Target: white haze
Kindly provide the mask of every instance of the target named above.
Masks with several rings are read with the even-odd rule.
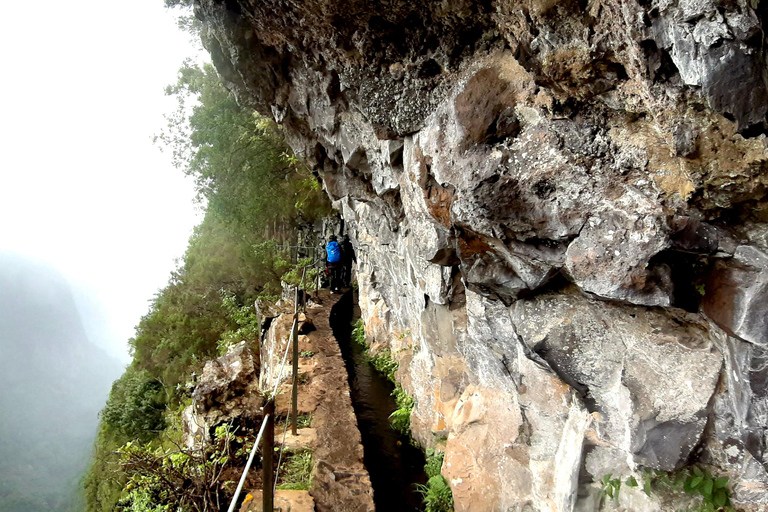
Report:
[[[90,338],[123,361],[128,361],[126,342],[155,292],[165,284],[176,259],[182,256],[193,225],[200,221],[192,183],[170,164],[169,154],[161,154],[150,138],[166,124],[161,114],[174,109],[174,100],[163,95],[164,86],[175,81],[178,67],[186,57],[201,58],[190,37],[176,28],[175,15],[164,8],[162,0],[42,0],[35,2],[4,2],[0,26],[0,45],[4,49],[2,79],[0,83],[0,248],[44,259],[62,271],[73,284],[78,305]]]

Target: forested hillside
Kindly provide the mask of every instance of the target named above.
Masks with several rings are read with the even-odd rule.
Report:
[[[252,304],[257,297],[279,294],[281,277],[292,268],[277,244],[288,240],[301,228],[325,216],[331,209],[317,178],[295,159],[282,138],[279,127],[238,104],[210,65],[202,68],[187,63],[180,69],[178,82],[166,91],[179,99],[179,110],[169,118],[168,129],[157,137],[158,143],[172,152],[177,166],[196,181],[200,204],[207,209],[203,222],[196,228],[183,259],[170,277],[167,285],[155,297],[147,314],[142,318],[130,343],[133,361],[122,377],[114,384],[102,416],[93,462],[84,484],[88,511],[129,510],[133,511],[164,510],[163,506],[174,501],[167,489],[150,473],[125,463],[116,452],[131,441],[131,450],[151,453],[179,439],[179,414],[188,397],[194,373],[199,373],[205,361],[223,352],[229,344],[243,340],[255,341],[257,326]]]
[[[64,512],[82,510],[82,493],[78,488],[80,478],[86,467],[98,421],[97,416],[112,380],[120,373],[119,364],[87,340],[68,282],[58,272],[41,264],[11,253],[2,253],[0,259],[0,402],[0,510],[18,512]]]

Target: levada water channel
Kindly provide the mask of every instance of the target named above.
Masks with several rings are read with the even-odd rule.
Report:
[[[409,438],[390,427],[389,415],[397,409],[395,400],[391,395],[395,386],[369,362],[364,349],[351,341],[352,324],[359,316],[353,290],[349,290],[331,311],[330,323],[346,364],[354,409],[356,414],[364,449],[364,462],[369,473],[374,492],[374,500],[377,510],[384,512],[416,512],[422,510],[422,498],[415,485],[428,481],[424,469],[425,459],[421,450],[411,445]]]

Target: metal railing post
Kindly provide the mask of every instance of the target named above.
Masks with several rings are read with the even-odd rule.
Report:
[[[292,394],[291,428],[293,436],[297,435],[298,405],[298,361],[299,357],[298,342],[298,311],[296,314],[296,320],[293,324],[293,329],[291,335],[293,339],[293,346],[292,361],[293,371]]]
[[[303,286],[306,273],[306,268],[304,268],[299,286],[296,289],[295,309],[291,335],[293,343],[292,362],[293,373],[292,390],[291,431],[292,429],[292,435],[297,436],[298,410],[298,368],[299,352],[298,329],[298,320],[300,309],[299,303],[300,291],[302,303],[305,299],[304,290],[300,290]]]
[[[263,487],[263,512],[272,512],[274,508],[273,482],[274,476],[274,396],[267,401],[264,407],[265,420],[267,424],[262,440],[263,477],[262,475]]]
[[[236,490],[227,512],[234,512],[234,510],[247,477],[248,472],[250,469],[264,432],[267,422],[268,417],[265,417],[262,424],[253,446],[248,460],[243,472]]]

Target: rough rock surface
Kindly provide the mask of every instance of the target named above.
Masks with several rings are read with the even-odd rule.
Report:
[[[263,399],[258,387],[259,361],[257,357],[244,341],[231,347],[224,356],[207,362],[192,394],[193,404],[185,408],[182,414],[184,444],[191,449],[198,448],[200,444],[210,439],[211,429],[224,422],[231,422],[235,425],[252,428],[260,422],[261,416],[260,410]]]
[[[457,510],[595,510],[595,478],[651,468],[670,469],[698,461],[731,478],[735,502],[746,510],[767,510],[766,500],[766,358],[768,141],[765,33],[768,3],[748,0],[590,0],[585,2],[537,0],[386,2],[195,0],[196,13],[204,24],[204,41],[224,79],[241,100],[282,124],[292,148],[317,170],[356,243],[362,312],[371,341],[391,347],[402,362],[398,377],[416,400],[412,421],[414,437],[429,447],[437,434],[448,436],[444,470],[454,490]],[[626,494],[637,510],[674,510],[676,505]]]

